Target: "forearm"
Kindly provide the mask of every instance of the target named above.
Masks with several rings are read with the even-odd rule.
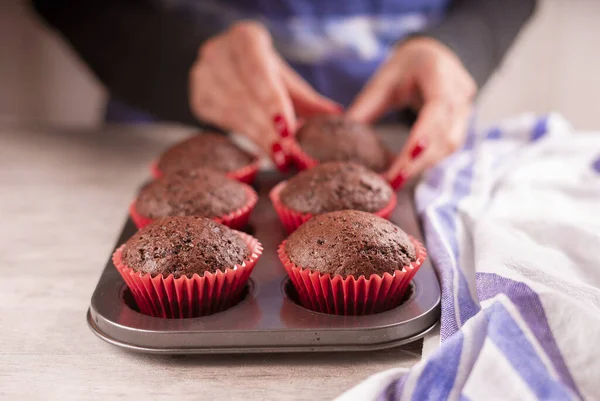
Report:
[[[478,87],[482,87],[502,60],[524,24],[533,14],[536,4],[536,0],[454,0],[445,19],[438,25],[426,30],[421,34],[433,37],[445,44],[456,53],[477,83]]]
[[[113,95],[123,101],[146,111],[160,119],[192,124],[197,123],[189,109],[188,94],[188,80],[189,70],[197,55],[198,49],[202,42],[215,33],[215,28],[196,21],[193,13],[162,6],[158,2],[117,0],[91,1],[69,0],[32,0],[39,14],[65,37]]]

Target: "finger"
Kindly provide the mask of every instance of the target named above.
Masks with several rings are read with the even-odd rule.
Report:
[[[455,107],[444,101],[432,101],[427,103],[422,107],[406,141],[396,161],[390,170],[391,175],[396,174],[410,162],[411,154],[414,150],[418,142],[422,145],[434,140],[436,138],[441,138],[450,127]]]
[[[255,141],[260,142],[263,149],[270,149],[279,139],[279,129],[285,130],[285,124],[281,115],[276,116],[275,121],[271,120],[270,114],[265,112],[257,95],[252,86],[239,79],[240,74],[235,65],[235,50],[225,44],[222,48],[226,49],[220,56],[216,58],[214,63],[211,63],[210,67],[216,77],[218,83],[229,95],[230,101],[232,105],[242,103],[247,109],[240,111],[243,114],[250,114],[256,125],[260,124],[263,130],[259,138],[255,138]],[[279,118],[284,124],[283,128],[275,126]]]
[[[422,156],[414,159],[410,162],[406,170],[407,176],[412,177],[417,176],[426,170],[452,154],[461,148],[465,141],[471,109],[470,105],[465,105],[457,110],[453,119],[450,127],[445,135],[439,138],[436,142],[436,146],[432,147],[433,151],[431,153],[423,152]]]
[[[286,171],[290,160],[286,138],[290,136],[292,127],[296,125],[295,115],[292,102],[285,88],[280,76],[278,59],[272,46],[271,40],[267,30],[259,24],[246,23],[233,28],[230,34],[234,38],[228,42],[231,46],[231,61],[237,72],[236,76],[241,77],[244,84],[248,89],[255,101],[251,106],[255,113],[263,113],[262,117],[270,121],[271,129],[265,132],[271,142],[271,158],[281,171]]]
[[[287,127],[295,126],[295,115],[293,105],[289,95],[280,76],[278,59],[272,46],[270,37],[267,30],[259,24],[245,24],[232,29],[231,33],[234,37],[231,41],[231,50],[232,64],[235,68],[237,73],[254,97],[258,106],[268,117],[272,122],[277,117]]]
[[[366,86],[359,94],[352,105],[348,108],[347,116],[352,119],[364,123],[371,123],[386,112],[389,109],[391,101],[391,91],[389,87],[387,87],[383,81],[377,81]]]
[[[255,107],[254,100],[248,93],[246,88],[237,81],[230,79],[229,75],[223,74],[225,64],[221,64],[219,68],[214,68],[214,64],[205,64],[200,66],[191,81],[193,86],[192,106],[195,113],[200,119],[223,128],[246,136],[268,154],[272,154],[272,147],[277,139],[274,127],[264,113],[261,113],[259,108]]]
[[[247,42],[248,48],[244,49],[234,45],[232,53],[232,61],[239,75],[244,78],[243,82],[255,102],[249,105],[256,117],[269,124],[263,128],[263,135],[267,136],[264,140],[270,142],[270,154],[272,160],[280,171],[285,172],[290,162],[289,149],[286,139],[291,136],[292,129],[296,124],[296,120],[292,102],[278,74],[276,61],[269,39],[261,36]],[[240,62],[244,57],[241,52],[246,51],[246,63]]]
[[[420,89],[412,92],[421,96],[413,96],[406,98],[414,105],[421,105],[418,119],[414,125],[410,136],[401,153],[402,158],[405,162],[416,158],[415,152],[419,152],[428,142],[428,138],[433,137],[439,133],[447,132],[451,133],[444,136],[445,140],[452,138],[452,127],[455,122],[466,121],[470,112],[470,107],[473,93],[460,74],[456,74],[456,79],[439,81],[435,74],[418,74],[412,84]],[[467,112],[467,117],[463,116]]]
[[[416,125],[405,147],[388,172],[388,179],[398,188],[411,178],[419,174],[455,151],[463,144],[470,114],[470,105],[466,105],[451,107],[434,106],[430,105],[426,113],[418,118],[432,118],[419,126]],[[443,127],[445,119],[449,119],[447,125]],[[442,116],[442,112],[450,115]],[[435,122],[436,117],[438,122]]]
[[[319,114],[341,114],[344,108],[339,104],[328,98],[319,94],[298,74],[284,61],[280,59],[281,78],[289,94],[297,114],[301,116],[308,117]]]
[[[189,84],[189,96],[190,108],[194,116],[200,121],[212,124],[216,122],[219,112],[216,100],[217,96],[212,97],[210,92],[219,93],[218,88],[216,84],[214,75],[206,63],[196,63],[190,71]],[[220,128],[229,129],[226,125]]]
[[[266,114],[262,113],[259,109],[255,108],[253,99],[248,98],[238,103],[238,107],[234,109],[229,109],[230,113],[225,112],[220,117],[221,124],[228,123],[232,131],[243,135],[247,137],[256,144],[267,154],[280,170],[285,171],[286,168],[290,161],[287,153],[282,145],[281,139],[270,139],[276,135],[273,124]],[[227,103],[223,103],[220,110],[227,110]],[[264,134],[269,132],[269,136]]]
[[[409,173],[404,166],[406,164],[401,156],[397,156],[392,165],[384,175],[391,184],[394,189],[400,188],[410,178]],[[430,147],[426,139],[418,139],[409,154],[410,160],[413,161],[422,158],[424,153],[429,153]]]
[[[369,123],[374,121],[386,112],[389,108],[397,103],[394,98],[395,84],[397,81],[397,77],[393,69],[388,65],[384,65],[367,83],[361,91],[347,112],[348,117],[357,121],[365,123]]]
[[[425,149],[419,156],[420,157],[414,159],[414,163],[407,167],[403,167],[399,169],[399,171],[393,178],[389,179],[390,185],[395,189],[399,189],[403,187],[410,179],[414,177],[415,172],[411,167],[422,163],[427,164],[433,161],[437,156],[439,152],[436,146],[432,146]]]
[[[198,90],[213,94],[213,103],[218,102],[220,109],[212,112],[211,120],[217,120],[220,126],[246,136],[262,148],[273,160],[280,170],[284,170],[289,158],[279,142],[279,136],[275,124],[265,112],[251,91],[251,87],[245,84],[240,78],[240,73],[235,67],[230,41],[225,38],[218,38],[209,43],[209,47],[203,49],[201,62],[210,72],[210,79],[205,79]],[[283,127],[278,127],[283,135],[287,130],[284,122]],[[207,89],[211,87],[216,87],[215,91]],[[240,121],[240,117],[244,117],[247,121]],[[278,116],[282,121],[282,117]]]

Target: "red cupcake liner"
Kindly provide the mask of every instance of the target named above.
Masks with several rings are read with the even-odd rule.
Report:
[[[425,247],[415,239],[409,236],[416,250],[417,259],[408,266],[399,267],[393,275],[386,273],[382,276],[372,275],[367,280],[364,275],[356,279],[353,275],[345,278],[338,274],[333,277],[329,274],[325,274],[302,267],[298,267],[289,259],[285,250],[285,240],[279,245],[278,254],[298,294],[301,304],[308,309],[319,312],[340,315],[364,315],[387,311],[397,306],[401,303],[414,276],[427,256]]]
[[[298,170],[302,171],[313,167],[319,164],[319,161],[315,159],[310,156],[300,147],[299,143],[295,140],[291,140],[288,145],[290,156],[294,164]]]
[[[314,216],[310,213],[302,213],[286,207],[280,200],[280,194],[287,183],[286,181],[282,181],[272,188],[269,195],[274,208],[280,220],[289,234],[294,231],[304,223]],[[393,191],[389,203],[381,209],[372,213],[388,220],[397,203],[397,197]]]
[[[129,288],[141,313],[155,317],[168,318],[189,318],[209,315],[226,309],[239,302],[247,281],[263,250],[262,245],[254,238],[244,233],[238,232],[251,252],[249,258],[240,265],[236,265],[223,271],[218,271],[214,273],[205,272],[203,276],[195,274],[190,278],[186,276],[176,278],[171,274],[165,278],[160,274],[153,277],[151,274],[136,272],[123,263],[122,258],[123,245],[117,249],[113,255],[113,263]]]
[[[250,216],[258,201],[258,196],[254,190],[249,186],[244,187],[248,201],[245,205],[223,216],[211,218],[211,219],[234,229],[241,230],[247,226]],[[141,215],[137,210],[135,206],[135,201],[131,203],[129,210],[129,214],[138,229],[140,229],[151,223],[154,219]]]
[[[253,162],[248,165],[236,170],[226,173],[229,178],[248,184],[252,184],[260,168],[260,158],[256,157]],[[161,177],[165,174],[158,168],[158,161],[153,161],[150,167],[152,177],[156,179]]]

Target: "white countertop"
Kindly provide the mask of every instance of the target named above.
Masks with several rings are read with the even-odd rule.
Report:
[[[155,356],[129,353],[101,341],[88,329],[85,316],[94,289],[126,216],[127,207],[140,183],[148,177],[148,164],[163,148],[185,136],[185,131],[172,127],[113,127],[100,131],[86,131],[28,128],[0,127],[0,267],[2,274],[0,293],[0,399],[14,400],[129,399],[316,400],[333,398],[371,374],[388,368],[413,366],[420,358],[421,342],[390,350],[364,353],[322,354],[279,354],[212,356]]]

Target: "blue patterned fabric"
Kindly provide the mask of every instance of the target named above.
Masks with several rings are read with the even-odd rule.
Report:
[[[437,270],[442,289],[440,336],[427,338],[422,361],[410,369],[400,368],[378,373],[341,396],[337,401],[360,400],[364,401],[483,400],[598,400],[600,392],[597,340],[600,336],[600,258],[597,250],[600,246],[600,136],[598,132],[577,132],[559,115],[539,116],[525,115],[501,123],[489,130],[472,130],[464,147],[429,171],[416,189],[415,200],[423,225],[429,257]]]

